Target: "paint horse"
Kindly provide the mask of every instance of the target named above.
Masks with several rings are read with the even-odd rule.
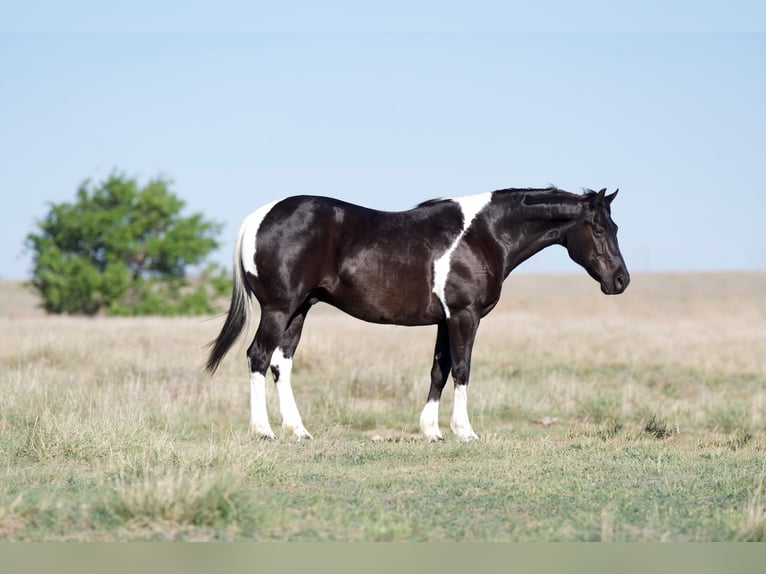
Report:
[[[617,193],[587,191],[581,196],[550,187],[543,189],[507,189],[459,198],[429,200],[405,212],[383,212],[324,197],[297,196],[275,201],[245,217],[235,244],[233,284],[230,306],[224,325],[209,354],[207,369],[212,375],[245,326],[249,299],[254,296],[262,308],[255,338],[247,351],[250,373],[250,429],[261,438],[275,438],[266,411],[265,378],[270,366],[276,385],[284,433],[299,439],[310,438],[297,408],[290,383],[291,365],[308,311],[316,302],[325,302],[363,321],[410,326],[438,325],[429,393],[419,424],[428,441],[443,441],[438,422],[439,400],[451,371],[455,392],[451,428],[461,442],[478,439],[468,419],[467,398],[472,347],[481,319],[497,305],[504,280],[515,267],[542,249],[555,243],[566,247],[570,257],[600,283],[603,294],[621,294],[631,280],[619,248],[610,206]]]

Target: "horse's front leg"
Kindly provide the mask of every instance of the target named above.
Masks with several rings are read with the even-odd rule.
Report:
[[[443,322],[438,324],[437,336],[434,353],[434,360],[431,372],[431,384],[427,402],[420,417],[420,427],[429,442],[443,441],[444,437],[441,433],[438,422],[439,404],[443,389],[449,376],[452,363],[447,325]]]
[[[469,420],[467,408],[467,389],[469,381],[472,349],[479,323],[479,317],[467,308],[453,313],[448,320],[448,327],[450,348],[452,359],[452,372],[455,388],[455,392],[451,428],[458,439],[465,442],[477,440],[479,438],[472,428]]]

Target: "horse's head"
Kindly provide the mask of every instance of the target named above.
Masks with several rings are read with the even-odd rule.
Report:
[[[617,238],[617,226],[612,219],[610,206],[618,192],[605,196],[605,188],[596,193],[590,192],[583,196],[581,214],[565,232],[564,243],[572,260],[579,264],[595,279],[600,283],[602,292],[606,294],[620,294],[626,289],[630,281],[630,276],[620,251]]]

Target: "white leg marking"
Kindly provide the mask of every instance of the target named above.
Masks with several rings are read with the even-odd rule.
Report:
[[[467,409],[467,385],[455,385],[454,407],[451,422],[451,428],[459,440],[465,442],[477,440],[479,438],[473,430],[469,421]]]
[[[241,248],[241,260],[245,271],[257,277],[258,275],[255,263],[256,245],[257,232],[263,220],[273,207],[283,199],[278,199],[257,209],[246,217],[241,224],[238,236]]]
[[[445,292],[447,280],[451,266],[451,256],[473,221],[478,214],[491,200],[492,196],[492,192],[488,192],[482,194],[452,199],[455,202],[460,206],[463,214],[463,227],[461,231],[446,251],[438,258],[434,261],[434,279],[432,291],[438,297],[441,302],[445,312],[445,316],[449,318],[450,314],[447,306]]]
[[[264,375],[259,373],[251,373],[250,378],[250,430],[259,437],[272,439],[276,437],[270,426],[266,406],[265,379]]]
[[[429,400],[426,404],[420,416],[420,427],[429,442],[436,442],[444,440],[443,436],[440,431],[438,423],[439,401]]]
[[[296,404],[291,386],[291,371],[293,361],[285,356],[282,350],[277,348],[271,358],[271,366],[278,370],[278,379],[276,384],[279,400],[283,431],[297,440],[313,438],[304,426]]]

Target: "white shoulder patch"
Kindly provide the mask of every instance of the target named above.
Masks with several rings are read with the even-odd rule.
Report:
[[[463,234],[467,231],[471,223],[482,209],[491,201],[492,196],[492,192],[452,199],[460,205],[464,215]]]
[[[492,196],[492,192],[488,192],[481,194],[451,199],[451,200],[459,205],[463,214],[463,226],[461,231],[454,240],[445,252],[435,260],[434,267],[434,276],[432,292],[437,295],[442,304],[447,319],[450,315],[446,302],[445,290],[448,277],[451,267],[451,258],[452,254],[458,246],[460,241],[469,228],[472,222],[478,214],[491,200]]]
[[[249,273],[257,277],[257,268],[255,262],[255,257],[257,246],[257,232],[263,220],[273,207],[285,198],[282,198],[271,202],[259,208],[247,216],[244,220],[240,228],[238,240],[241,250],[241,259],[244,270]]]

